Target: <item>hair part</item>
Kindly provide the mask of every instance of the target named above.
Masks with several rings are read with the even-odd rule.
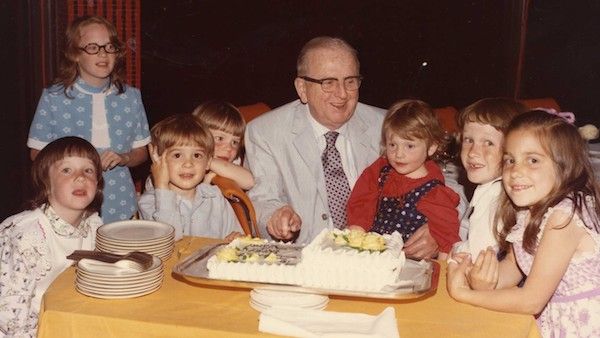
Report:
[[[338,37],[323,36],[319,36],[308,41],[302,48],[299,53],[297,60],[297,76],[302,76],[307,75],[308,69],[309,53],[319,49],[342,50],[349,52],[355,60],[358,71],[360,71],[360,64],[357,51],[347,42],[343,39]]]
[[[587,145],[578,132],[576,127],[570,124],[560,117],[552,115],[540,110],[534,110],[515,117],[508,127],[507,136],[516,131],[527,131],[533,133],[538,139],[543,149],[552,160],[557,177],[554,187],[548,196],[529,208],[531,216],[525,230],[523,240],[523,247],[528,253],[533,254],[537,243],[537,238],[544,215],[548,209],[556,205],[565,199],[570,199],[573,203],[572,217],[577,214],[582,218],[583,209],[592,208],[586,211],[595,216],[600,209],[600,188],[589,159]],[[497,234],[501,248],[506,249],[510,245],[505,239],[516,223],[516,214],[519,209],[511,201],[505,192],[501,199],[496,218],[501,219],[504,225],[502,230]],[[585,226],[600,233],[600,226],[597,221],[592,224],[585,224]],[[592,206],[585,202],[588,197],[592,198]]]
[[[32,209],[37,208],[48,202],[51,189],[50,168],[57,162],[67,157],[78,157],[90,159],[93,163],[96,171],[97,187],[96,193],[93,200],[85,210],[89,212],[100,212],[103,199],[103,194],[102,190],[104,186],[102,163],[99,154],[92,144],[81,138],[73,136],[68,136],[52,141],[41,150],[33,162],[31,170],[31,174],[34,196],[29,204]]]
[[[119,51],[115,54],[115,63],[114,67],[109,77],[109,85],[113,85],[117,88],[119,95],[125,91],[124,83],[125,75],[125,66],[124,62],[125,48],[125,44],[119,39],[117,31],[114,25],[106,19],[100,16],[83,16],[75,19],[70,23],[65,33],[65,47],[64,54],[59,67],[58,74],[53,83],[62,86],[64,92],[67,97],[70,97],[67,92],[76,80],[79,75],[79,68],[78,64],[75,60],[81,53],[85,53],[80,49],[81,37],[81,31],[83,27],[93,24],[98,24],[104,26],[108,30],[110,41]]]
[[[177,114],[164,119],[152,127],[151,132],[152,143],[157,149],[158,154],[160,155],[169,148],[180,145],[196,145],[203,149],[208,158],[212,158],[214,151],[214,139],[208,128],[197,118],[190,114]]]
[[[516,116],[528,110],[523,104],[513,99],[500,97],[496,97],[494,98],[486,98],[479,100],[464,108],[457,117],[457,125],[461,131],[468,122],[473,122],[490,125],[499,131],[505,134],[512,119]]]
[[[389,108],[384,120],[382,130],[381,144],[382,154],[385,153],[386,144],[389,140],[387,138],[388,134],[393,134],[405,139],[413,140],[416,139],[424,140],[428,148],[434,145],[438,146],[437,154],[444,145],[444,131],[432,108],[426,103],[422,101],[409,99],[410,100],[402,100],[395,103]]]

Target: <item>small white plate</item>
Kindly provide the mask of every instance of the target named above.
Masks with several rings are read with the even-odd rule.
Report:
[[[101,282],[78,275],[76,279],[77,284],[89,287],[93,287],[105,290],[121,290],[131,288],[142,287],[146,287],[151,286],[158,282],[162,281],[163,277],[162,275],[157,276],[150,279],[143,280],[137,281],[116,282],[112,283]]]
[[[97,231],[98,236],[115,241],[122,241],[127,243],[134,242],[151,242],[155,240],[162,240],[162,238],[171,236],[174,232],[174,228],[170,225],[153,221],[143,220],[130,220],[106,224],[99,227]]]
[[[162,284],[160,284],[154,288],[150,288],[146,290],[137,292],[133,292],[128,294],[115,295],[113,294],[109,295],[102,293],[100,293],[83,289],[76,285],[76,290],[81,293],[88,296],[96,298],[107,299],[122,299],[133,298],[143,296],[154,292],[160,288]]]

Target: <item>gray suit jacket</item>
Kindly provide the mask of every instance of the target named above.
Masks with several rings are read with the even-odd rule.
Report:
[[[248,192],[256,211],[263,238],[268,238],[266,223],[274,211],[288,203],[302,219],[302,227],[296,243],[308,243],[324,228],[329,227],[329,211],[320,151],[307,115],[308,106],[296,100],[260,116],[249,123],[245,134],[246,162],[255,177],[256,185]],[[380,147],[381,129],[385,111],[381,109],[358,103],[355,112],[347,124],[356,171],[359,174],[380,155]]]

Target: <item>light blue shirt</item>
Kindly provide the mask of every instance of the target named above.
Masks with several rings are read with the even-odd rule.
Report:
[[[196,193],[193,201],[185,199],[168,189],[154,189],[146,190],[142,195],[139,202],[140,215],[144,219],[153,220],[172,225],[175,229],[175,240],[179,240],[184,236],[196,236],[218,238],[223,238],[235,231],[244,233],[235,214],[229,203],[222,194],[218,187],[202,183],[196,187]]]

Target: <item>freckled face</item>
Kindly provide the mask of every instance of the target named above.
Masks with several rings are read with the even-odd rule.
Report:
[[[463,129],[462,136],[461,159],[469,180],[474,183],[479,184],[483,184],[491,181],[501,176],[502,172],[502,165],[503,145],[504,137],[501,131],[490,125],[476,122],[467,122]]]
[[[81,212],[85,210],[94,199],[97,189],[97,176],[96,167],[91,159],[75,156],[69,156],[52,164],[49,169],[50,189],[48,200],[53,208],[62,218],[75,212]]]
[[[523,130],[516,130],[508,135],[506,140],[503,171],[503,185],[508,195],[515,205],[522,207],[530,207],[536,204],[549,195],[554,188],[557,178],[557,174],[555,166],[550,156],[544,149],[536,136],[531,132]]]

